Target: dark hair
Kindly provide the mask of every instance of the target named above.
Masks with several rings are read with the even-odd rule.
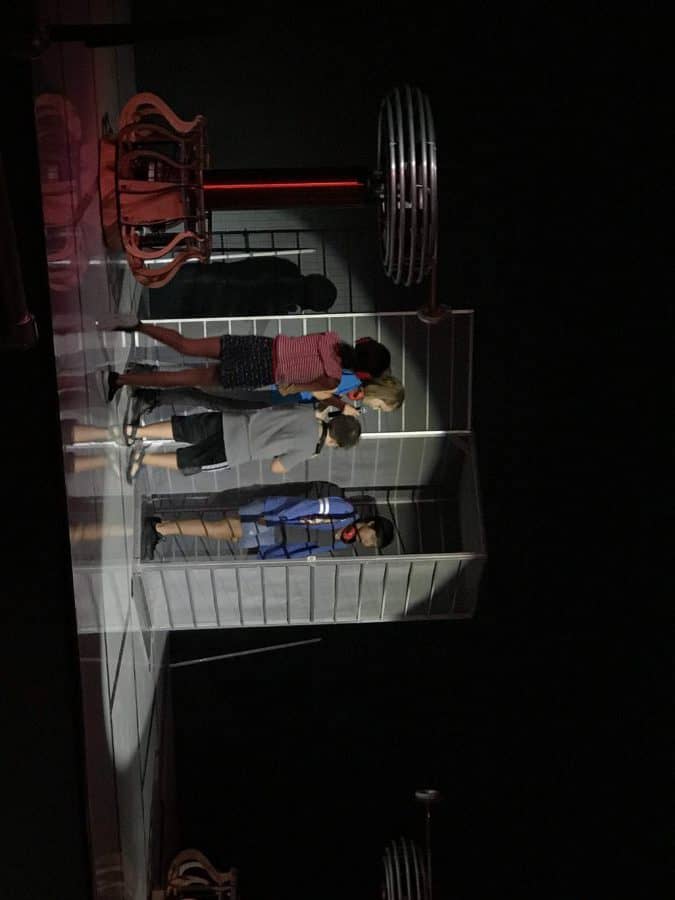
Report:
[[[310,274],[304,277],[303,285],[304,295],[303,308],[310,309],[316,311],[327,311],[334,303],[337,297],[337,289],[333,282],[323,275],[317,274]]]
[[[358,341],[354,347],[345,343],[340,343],[338,350],[341,360],[343,369],[368,373],[372,379],[383,374],[391,366],[391,358],[388,349],[382,344],[371,338],[366,338]]]
[[[372,526],[376,534],[377,540],[377,548],[382,549],[392,542],[394,535],[394,528],[392,523],[389,519],[379,516],[372,518],[373,524]]]
[[[358,442],[361,435],[361,425],[356,417],[340,414],[331,419],[328,430],[329,434],[337,443],[342,448],[349,448],[355,446]]]

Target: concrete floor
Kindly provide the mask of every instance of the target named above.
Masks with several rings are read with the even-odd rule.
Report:
[[[105,402],[103,379],[108,366],[123,367],[130,353],[126,336],[98,333],[94,322],[102,312],[137,310],[141,289],[120,257],[106,251],[101,230],[98,187],[98,140],[110,124],[115,129],[120,109],[135,90],[132,46],[90,49],[79,43],[53,44],[34,64],[34,91],[60,409],[63,431],[74,586],[77,611],[84,711],[90,842],[97,895],[107,897],[146,898],[152,886],[151,866],[162,718],[164,714],[164,635],[150,632],[133,598],[134,489],[125,483],[126,449],[109,442],[98,448],[77,448],[70,439],[68,422],[105,427],[120,420],[125,391],[113,405]],[[53,23],[128,21],[130,11],[122,4],[71,0],[65,9],[50,0],[42,13]]]

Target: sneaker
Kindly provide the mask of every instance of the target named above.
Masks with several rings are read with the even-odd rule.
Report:
[[[134,388],[130,392],[123,421],[125,425],[138,425],[142,424],[143,417],[151,412],[157,406],[157,391],[149,389],[139,388]]]
[[[107,373],[107,389],[106,398],[108,403],[112,402],[115,396],[122,386],[119,383],[119,373],[112,370]]]
[[[141,559],[146,560],[153,560],[155,550],[159,542],[163,540],[163,536],[156,531],[155,526],[162,521],[160,517],[156,516],[149,516],[144,520],[142,529],[141,540]]]

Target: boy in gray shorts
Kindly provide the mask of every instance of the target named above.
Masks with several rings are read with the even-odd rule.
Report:
[[[127,480],[131,483],[143,465],[179,470],[188,475],[204,470],[235,466],[253,460],[270,460],[272,473],[281,475],[320,452],[324,446],[350,448],[360,439],[361,427],[357,418],[340,414],[328,419],[327,412],[318,412],[310,405],[298,405],[290,407],[271,407],[251,412],[223,411],[173,417],[169,420],[142,426],[125,426],[126,439],[170,440],[191,445],[168,453],[147,453],[145,446],[136,444],[132,449],[127,470]]]

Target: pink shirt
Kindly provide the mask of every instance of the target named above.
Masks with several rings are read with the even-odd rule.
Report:
[[[319,382],[322,386],[315,389],[331,389],[338,384],[342,375],[342,362],[337,349],[342,341],[336,332],[323,332],[294,337],[281,334],[275,337],[273,345],[273,373],[276,384],[310,385]]]

